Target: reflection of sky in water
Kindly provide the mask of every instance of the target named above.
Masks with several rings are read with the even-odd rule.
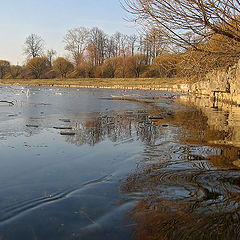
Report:
[[[144,136],[137,134],[138,127],[134,120],[139,108],[146,119],[145,111],[149,107],[137,102],[118,101],[106,99],[114,95],[125,95],[126,91],[72,89],[42,88],[40,92],[38,87],[30,88],[30,97],[26,96],[26,88],[16,87],[4,87],[0,89],[2,98],[10,101],[14,101],[15,105],[11,107],[6,104],[1,104],[0,111],[0,149],[1,153],[0,186],[1,199],[0,204],[0,224],[2,229],[0,237],[14,240],[17,236],[23,239],[69,239],[69,237],[85,239],[106,239],[106,233],[110,239],[129,239],[134,226],[130,217],[123,217],[136,205],[136,201],[118,191],[120,181],[130,172],[134,170],[143,150]],[[75,136],[60,136],[61,131],[69,131],[74,132]],[[71,127],[71,130],[60,130],[52,127]],[[9,229],[16,227],[14,232]],[[128,95],[133,93],[129,90]]]
[[[238,133],[230,124],[237,115],[218,110],[215,115],[210,110],[196,110],[193,105],[186,107],[174,102],[172,94],[164,92],[132,91],[93,89],[77,89],[38,87],[30,87],[30,97],[26,96],[26,87],[0,87],[1,99],[13,101],[16,105],[0,104],[0,196],[0,225],[2,229],[0,237],[11,239],[21,238],[27,239],[131,239],[135,229],[137,239],[158,239],[161,234],[171,240],[183,229],[186,234],[191,230],[203,232],[203,239],[210,239],[205,232],[206,219],[213,223],[220,232],[220,223],[214,219],[220,216],[224,219],[231,215],[238,214],[239,173],[235,163],[238,159],[238,148],[225,144],[231,140],[232,144]],[[161,232],[161,222],[177,232]],[[189,230],[189,222],[193,222],[195,218],[199,218],[202,226],[195,225]],[[229,220],[227,224],[233,228],[235,223]],[[177,223],[182,220],[186,225],[180,227]],[[176,221],[173,229],[169,223]],[[161,117],[152,121],[149,117]],[[234,237],[237,231],[230,231]],[[230,236],[225,231],[222,236]],[[111,98],[116,95],[119,100]],[[212,116],[216,116],[214,124]],[[53,129],[59,126],[63,129]],[[11,231],[14,226],[17,230]],[[187,239],[185,234],[182,239]],[[121,98],[126,98],[124,102]]]

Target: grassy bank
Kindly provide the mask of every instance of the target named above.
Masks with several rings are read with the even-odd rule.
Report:
[[[156,78],[133,78],[129,79],[113,78],[114,79],[108,78],[100,79],[1,79],[0,84],[5,85],[12,85],[35,86],[52,86],[75,87],[84,87],[119,88],[136,88],[143,89],[172,87],[174,85],[184,83],[183,79],[177,78],[160,78],[162,79]]]

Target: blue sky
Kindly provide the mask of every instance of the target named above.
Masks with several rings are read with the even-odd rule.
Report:
[[[67,31],[68,30],[79,26],[92,27],[96,26],[104,30],[105,32],[110,34],[118,31],[129,34],[135,32],[133,25],[123,19],[127,17],[127,13],[122,9],[118,0],[12,0],[6,1],[2,0],[1,3],[0,26],[1,31],[0,46],[0,59],[4,59],[8,60],[13,64],[22,63],[25,58],[22,54],[23,52],[23,45],[26,37],[32,33],[40,35],[45,41],[48,49],[52,48],[58,51],[58,55],[65,55],[63,38]]]

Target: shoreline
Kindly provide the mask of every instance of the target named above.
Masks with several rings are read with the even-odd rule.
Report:
[[[20,79],[19,80],[13,79],[9,80],[5,79],[0,80],[0,85],[13,86],[34,86],[57,87],[75,88],[108,89],[113,89],[136,90],[142,90],[165,91],[181,92],[185,93],[188,92],[185,86],[186,84],[181,83],[182,81],[178,79],[123,79],[125,80],[119,79],[113,79],[111,82],[111,79],[104,79],[98,80],[94,82],[95,79],[87,79],[82,80],[76,79],[77,80],[67,79],[65,81],[61,80],[37,79],[32,80]]]
[[[239,94],[232,93],[222,90],[222,91],[217,88],[218,84],[212,87],[212,81],[207,80],[207,81],[194,82],[192,83],[183,79],[173,78],[175,79],[4,79],[0,80],[0,85],[13,86],[32,86],[55,87],[75,88],[96,89],[111,89],[134,90],[164,91],[176,93],[180,93],[187,94],[193,97],[202,98],[207,98],[211,100],[216,106],[220,106],[222,103],[230,105],[240,106],[240,98]]]

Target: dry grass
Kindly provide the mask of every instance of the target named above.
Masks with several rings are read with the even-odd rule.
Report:
[[[112,79],[108,78],[94,78],[92,79],[1,79],[0,84],[6,85],[10,85],[45,86],[54,86],[77,87],[103,87],[112,88],[110,87],[117,88],[155,88],[168,87],[187,82],[182,79],[178,78],[161,78],[163,79],[155,78],[133,78],[129,79],[115,78]]]

